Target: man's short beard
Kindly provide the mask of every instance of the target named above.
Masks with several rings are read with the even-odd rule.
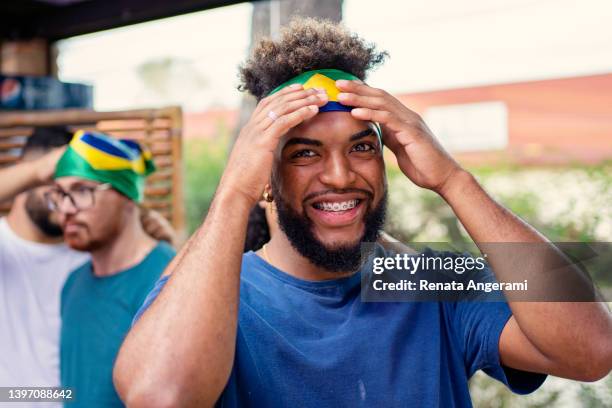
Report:
[[[361,254],[361,244],[365,242],[376,242],[385,220],[387,201],[387,192],[386,187],[384,194],[376,208],[366,210],[364,221],[365,226],[363,235],[354,243],[329,248],[316,237],[313,230],[313,222],[306,214],[300,215],[282,197],[273,184],[272,188],[277,211],[279,225],[293,247],[303,256],[315,265],[331,272],[353,272],[359,269],[362,263]]]
[[[65,237],[65,243],[73,249],[79,251],[88,252],[92,252],[101,248],[107,245],[107,241],[102,240],[98,239],[92,239],[88,237],[88,239],[73,239],[69,237]],[[88,232],[86,233],[89,235],[88,227],[86,227]]]
[[[31,220],[41,232],[50,237],[59,237],[63,234],[61,227],[50,219],[51,212],[47,207],[43,201],[33,190],[27,193],[25,204],[25,210]]]

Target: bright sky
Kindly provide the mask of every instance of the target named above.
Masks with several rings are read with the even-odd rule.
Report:
[[[449,0],[376,0],[376,8],[367,0],[344,0],[344,21],[352,30],[390,52],[391,58],[369,78],[369,83],[396,93],[463,87],[477,85],[585,75],[612,72],[612,23],[612,2],[608,0]],[[240,94],[237,90],[237,66],[244,58],[249,44],[251,4],[246,3],[152,22],[64,40],[59,44],[60,56],[58,61],[61,80],[84,81],[95,85],[95,109],[110,110],[181,103],[186,110],[201,110],[216,106],[234,107],[239,105]],[[143,63],[170,57],[178,60],[164,94],[159,94],[146,87],[137,72],[137,67]],[[198,87],[190,78],[200,78]]]

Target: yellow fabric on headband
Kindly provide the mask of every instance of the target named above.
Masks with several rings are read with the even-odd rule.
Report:
[[[132,170],[138,174],[143,175],[145,172],[145,164],[143,159],[130,160],[110,154],[98,149],[94,149],[88,144],[83,141],[80,137],[84,132],[82,131],[78,131],[70,144],[71,148],[73,149],[91,165],[95,170]]]
[[[303,89],[316,88],[320,88],[325,89],[328,96],[328,100],[336,102],[338,101],[338,95],[340,91],[336,86],[335,81],[326,76],[317,73],[309,78],[303,85]]]

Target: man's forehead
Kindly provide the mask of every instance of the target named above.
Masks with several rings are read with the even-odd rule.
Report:
[[[343,143],[359,138],[370,136],[376,137],[376,131],[373,123],[360,121],[349,126],[337,127],[339,126],[329,127],[297,127],[288,132],[282,139],[282,146],[295,144],[296,140],[307,139],[318,141],[322,145],[336,142]]]
[[[62,187],[68,187],[80,185],[83,186],[90,186],[94,187],[100,184],[99,182],[78,177],[72,176],[65,177],[56,178],[55,182]]]
[[[375,138],[377,136],[373,128],[366,127],[355,132],[347,132],[347,134],[342,136],[316,133],[314,134],[303,134],[297,133],[290,135],[288,135],[284,143],[284,146],[299,144],[306,144],[323,146],[323,145],[335,143],[344,143],[359,140],[371,136]]]

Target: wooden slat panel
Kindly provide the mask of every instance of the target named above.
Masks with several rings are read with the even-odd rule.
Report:
[[[2,155],[4,156],[0,156],[0,164],[4,165],[9,164],[13,164],[17,161],[19,160],[19,156],[18,156]]]
[[[31,127],[20,127],[4,128],[0,127],[0,138],[19,136],[30,136],[33,130]]]
[[[156,186],[147,186],[145,189],[145,195],[151,197],[168,196],[170,195],[172,191],[171,187],[161,186],[162,187]]]
[[[0,150],[7,150],[21,148],[26,144],[23,142],[0,142]]]
[[[156,167],[161,168],[165,168],[172,167],[172,157],[170,156],[157,156],[159,157],[154,157],[154,160]]]
[[[166,169],[164,170],[159,170],[149,176],[148,175],[147,182],[150,183],[154,183],[160,181],[171,180],[172,176],[172,172]]]
[[[142,141],[146,139],[146,134],[144,129],[136,129],[127,131],[125,130],[119,130],[115,131],[111,130],[102,130],[95,126],[76,126],[75,129],[94,132],[102,132],[116,137],[123,138],[132,139],[138,141]],[[152,133],[151,141],[158,141],[162,142],[170,139],[170,135],[167,128],[163,131],[157,131]]]
[[[182,179],[182,114],[180,108],[172,107],[160,109],[148,109],[117,112],[98,112],[86,110],[75,110],[16,112],[3,112],[0,116],[0,138],[7,138],[0,142],[0,167],[11,165],[17,161],[20,157],[1,153],[10,149],[18,153],[23,146],[23,141],[9,139],[15,136],[30,136],[35,126],[66,126],[71,130],[81,129],[103,131],[114,136],[136,140],[144,144],[151,150],[158,170],[147,178],[144,206],[159,211],[171,221],[180,237],[184,238],[185,221]],[[0,213],[4,213],[10,209],[10,203],[0,204]]]
[[[171,203],[166,201],[145,201],[143,204],[146,208],[158,210],[166,209],[170,209],[171,207]]]
[[[162,149],[160,148],[165,148],[171,151],[173,147],[171,140],[168,137],[168,140],[165,140],[153,141],[150,146],[153,150],[153,148],[157,148]]]
[[[171,108],[134,110],[110,112],[99,112],[81,109],[54,110],[42,111],[31,111],[19,112],[11,111],[3,113],[0,117],[0,127],[35,126],[43,126],[93,123],[105,120],[128,120],[168,118],[176,115],[176,111],[180,111],[180,108],[170,107]]]
[[[154,156],[157,155],[168,155],[172,153],[172,146],[169,144],[165,145],[161,145],[153,143],[149,148]]]

